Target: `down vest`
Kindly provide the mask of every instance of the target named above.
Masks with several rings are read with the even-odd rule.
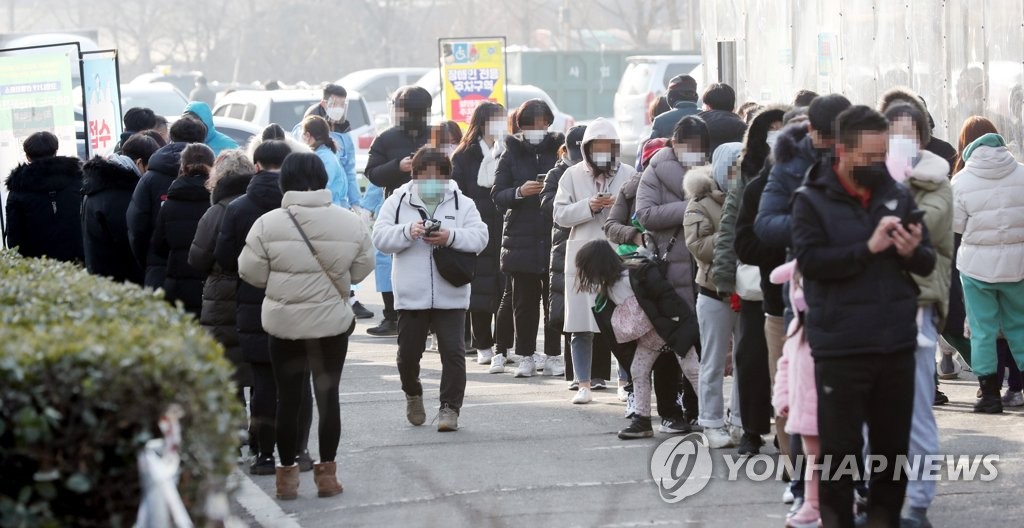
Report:
[[[315,339],[345,334],[355,322],[348,296],[351,284],[360,282],[373,270],[374,259],[368,231],[361,219],[352,212],[333,205],[331,191],[322,189],[314,191],[290,191],[284,194],[281,208],[265,214],[256,221],[249,233],[238,263],[239,277],[250,285],[267,289],[262,308],[262,324],[269,335],[288,340]],[[316,250],[319,260],[314,256],[290,217],[289,212],[294,216]],[[328,269],[329,277],[320,263]]]
[[[84,165],[82,220],[84,249],[86,266],[90,273],[106,276],[118,282],[130,282],[141,285],[144,278],[143,270],[132,254],[128,239],[128,227],[126,221],[126,213],[133,192],[139,180],[139,176],[135,171],[96,156]]]
[[[180,300],[187,311],[199,317],[201,313],[203,285],[207,275],[192,267],[188,262],[188,254],[200,220],[210,205],[210,192],[205,188],[206,178],[197,176],[184,176],[176,179],[169,188],[166,201],[161,208],[158,215],[152,242],[153,253],[159,257],[166,259],[167,269],[163,286],[167,300],[173,303]]]
[[[698,268],[696,282],[701,287],[718,292],[712,270],[715,243],[719,235],[725,193],[719,189],[707,168],[697,168],[688,172],[683,186],[689,199],[683,224],[685,234],[686,246],[697,261]],[[730,292],[719,292],[725,294]]]
[[[1011,153],[1004,147],[979,146],[974,150],[962,170],[953,177],[954,212],[953,227],[955,232],[963,235],[957,259],[957,266],[961,273],[977,280],[989,283],[1019,282],[1024,279],[1024,166],[1016,162]]]
[[[11,248],[17,246],[20,254],[27,257],[47,257],[61,261],[78,262],[84,260],[81,222],[82,184],[82,170],[78,158],[55,156],[36,160],[31,163],[20,165],[13,170],[7,180],[8,195],[6,207],[8,244]]]

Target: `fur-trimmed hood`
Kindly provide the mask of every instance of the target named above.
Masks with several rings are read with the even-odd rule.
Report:
[[[752,177],[757,175],[771,153],[767,140],[769,130],[772,123],[777,122],[782,122],[785,114],[790,107],[783,105],[778,105],[764,108],[756,114],[747,130],[743,140],[744,148],[740,166],[741,174]]]
[[[772,152],[772,156],[777,164],[786,163],[800,157],[804,152],[813,154],[813,146],[808,131],[808,127],[807,123],[796,123],[784,127],[776,143],[775,148]]]
[[[132,191],[137,186],[140,176],[132,170],[97,156],[85,163],[83,167],[83,178],[82,195],[93,195],[108,189],[127,190]]]
[[[949,163],[945,159],[933,153],[926,150],[920,150],[921,160],[911,169],[907,180],[911,187],[918,188],[928,191],[936,190],[944,184],[948,184]]]
[[[216,204],[223,200],[240,196],[246,193],[247,188],[254,175],[252,174],[234,174],[220,179],[216,184],[211,195],[211,203]]]
[[[6,183],[8,190],[14,192],[44,192],[59,191],[74,185],[79,190],[82,184],[82,170],[80,161],[76,158],[61,156],[53,156],[18,165],[10,174]]]
[[[884,114],[887,108],[893,104],[898,102],[907,103],[913,107],[925,117],[929,118],[930,114],[918,95],[910,89],[906,87],[895,87],[883,93],[879,100],[877,108],[879,112]],[[931,129],[921,130],[922,136],[921,146],[927,145],[931,139]]]
[[[692,167],[684,176],[683,189],[685,196],[689,199],[698,201],[710,196],[714,197],[719,203],[724,202],[724,194],[718,187],[714,180],[712,170],[710,166]]]

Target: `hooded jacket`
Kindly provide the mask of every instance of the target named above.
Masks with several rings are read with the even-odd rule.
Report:
[[[721,223],[722,208],[726,195],[715,182],[710,170],[705,167],[689,170],[683,184],[686,195],[689,199],[683,223],[686,245],[697,262],[698,269],[695,281],[697,285],[708,290],[717,291],[712,270],[715,242],[718,236]],[[732,291],[721,291],[720,294],[728,294]]]
[[[713,153],[718,147],[726,143],[742,142],[748,125],[738,115],[731,111],[717,110],[709,110],[697,114],[706,124],[708,131],[710,142],[708,151]]]
[[[218,131],[214,125],[212,112],[210,107],[207,103],[199,101],[195,101],[188,104],[183,113],[191,113],[197,115],[207,128],[207,134],[204,143],[212,149],[215,156],[224,150],[236,149],[238,146],[236,142],[228,136]]]
[[[953,177],[952,186],[954,201],[953,230],[963,235],[957,258],[957,266],[961,274],[986,283],[1018,282],[1024,279],[1024,167],[1016,161],[1006,147],[979,146],[969,156],[963,169]]]
[[[309,107],[304,114],[304,118],[313,115],[324,118],[330,127],[330,135],[334,140],[338,149],[336,156],[346,177],[347,183],[347,200],[350,207],[361,206],[361,199],[356,172],[356,158],[355,146],[351,133],[351,126],[348,120],[336,123],[329,120],[325,109],[319,101]],[[293,128],[292,135],[296,137],[301,137],[301,131],[302,123],[300,122]]]
[[[17,246],[20,254],[27,257],[45,257],[68,262],[80,262],[84,259],[81,218],[82,188],[82,171],[79,159],[70,157],[55,156],[38,159],[30,163],[18,165],[10,174],[6,183],[9,192],[5,212],[7,220],[7,242],[10,247]]]
[[[937,305],[937,311],[940,317],[938,328],[942,328],[949,313],[952,262],[954,253],[953,218],[953,192],[947,176],[949,172],[949,164],[942,157],[922,149],[920,160],[911,170],[905,183],[910,189],[918,208],[925,212],[924,221],[936,253],[936,262],[934,271],[928,276],[912,275],[920,290],[919,305]]]
[[[393,126],[383,132],[374,139],[369,150],[369,158],[364,173],[370,182],[384,189],[385,197],[389,196],[398,188],[411,180],[411,174],[400,170],[400,163],[403,158],[411,156],[428,142],[429,135],[426,129],[421,130],[415,135],[411,135],[398,126]]]
[[[793,252],[804,278],[804,290],[808,307],[805,329],[815,359],[870,354],[913,353],[917,345],[918,289],[910,273],[926,276],[932,273],[936,258],[926,228],[922,241],[909,260],[899,256],[893,246],[878,254],[870,254],[867,243],[883,216],[907,218],[916,205],[908,189],[889,178],[873,191],[867,208],[845,190],[829,163],[820,162],[813,167],[804,186],[794,198],[792,218]]]
[[[206,178],[199,176],[181,176],[172,183],[167,194],[168,198],[159,211],[152,241],[153,250],[156,255],[166,259],[167,269],[163,286],[167,300],[173,303],[180,300],[187,311],[199,317],[201,313],[203,285],[207,274],[192,267],[188,262],[188,255],[201,218],[210,206],[210,192],[205,188]]]
[[[566,247],[569,236],[570,230],[552,222],[551,237],[551,250],[549,275],[548,323],[560,330],[564,324],[565,300],[565,269]],[[547,174],[545,178],[545,187],[541,194],[541,206],[547,218],[552,218],[555,198],[561,179],[569,168],[576,163],[563,156]]]
[[[200,323],[224,346],[227,356],[235,363],[241,361],[241,355],[236,324],[236,307],[237,272],[224,270],[216,261],[214,252],[219,231],[227,208],[234,200],[243,195],[253,176],[248,174],[236,174],[224,178],[218,181],[211,195],[212,206],[206,211],[200,220],[193,240],[189,250],[188,261],[191,266],[201,273],[207,275],[203,290]]]
[[[648,167],[643,173],[637,190],[636,215],[641,225],[651,234],[652,250],[668,261],[667,277],[679,296],[691,303],[696,302],[696,289],[693,282],[693,267],[690,253],[685,242],[683,224],[689,198],[684,192],[683,181],[687,170],[677,159],[672,149],[663,148],[653,156]]]
[[[794,124],[784,128],[777,141],[773,154],[775,163],[766,183],[754,228],[757,235],[764,243],[776,248],[788,248],[792,245],[791,226],[791,210],[793,195],[803,184],[806,173],[819,158],[819,153],[815,150],[806,124]]]
[[[90,273],[106,276],[117,282],[130,282],[143,285],[144,272],[132,253],[128,239],[127,210],[140,177],[136,171],[96,156],[84,165],[82,216],[82,222],[85,265]]]
[[[247,283],[267,291],[262,306],[262,322],[267,333],[281,339],[294,340],[323,338],[347,333],[355,325],[348,294],[352,284],[360,282],[373,270],[373,255],[368,230],[358,216],[333,204],[330,190],[323,189],[312,191],[291,191],[284,194],[281,207],[258,218],[247,236],[245,246],[238,260],[239,277]],[[289,216],[290,211],[317,252],[315,257]]]
[[[243,196],[236,199],[227,206],[218,234],[214,254],[217,264],[226,272],[237,272],[238,260],[251,227],[262,215],[281,206],[283,196],[279,186],[280,174],[276,172],[262,171],[252,177]],[[236,295],[236,323],[243,359],[249,362],[270,363],[267,337],[262,325],[261,316],[264,290],[239,280]]]
[[[585,160],[568,168],[560,180],[553,207],[553,219],[555,223],[570,230],[566,246],[565,269],[565,303],[563,331],[568,333],[585,332],[601,332],[592,313],[596,294],[578,291],[576,287],[576,255],[583,245],[594,240],[606,240],[603,228],[610,211],[606,208],[595,214],[590,207],[590,199],[603,192],[613,196],[618,194],[619,190],[636,172],[632,167],[615,160],[603,186],[599,187],[595,176],[596,170],[588,153],[590,144],[597,140],[618,140],[618,134],[613,124],[605,119],[599,118],[587,127],[581,145]]]
[[[477,176],[485,154],[478,142],[471,142],[463,149],[455,153],[452,158],[452,178],[465,196],[473,200],[482,220],[488,226],[488,242],[486,247],[477,258],[476,273],[472,282],[470,311],[496,312],[503,290],[500,272],[500,252],[502,216],[493,201],[490,194],[491,189],[479,186]]]
[[[129,244],[138,263],[145,268],[144,286],[151,288],[159,288],[163,286],[166,269],[166,260],[151,251],[150,245],[158,214],[167,198],[167,193],[171,184],[177,177],[180,166],[180,154],[188,144],[179,142],[169,144],[161,148],[152,155],[147,166],[147,171],[140,179],[134,191],[126,214]]]
[[[385,202],[374,225],[372,236],[373,244],[379,251],[393,255],[392,272],[396,310],[467,310],[470,302],[470,285],[456,287],[443,278],[437,269],[433,254],[435,248],[421,239],[412,239],[411,226],[422,219],[421,212],[428,212],[416,193],[414,181],[399,187]],[[488,235],[487,226],[481,219],[473,201],[461,193],[455,181],[449,181],[445,196],[434,211],[433,218],[441,222],[441,228],[450,231],[448,246],[457,251],[478,254],[486,248]]]
[[[563,134],[548,133],[539,145],[535,146],[525,141],[521,133],[506,138],[505,151],[500,158],[496,171],[495,184],[491,191],[491,195],[496,205],[505,211],[504,227],[501,254],[501,270],[506,273],[548,274],[551,243],[549,235],[552,228],[551,217],[542,210],[540,195],[517,198],[517,190],[528,181],[536,181],[539,175],[548,173],[558,161],[557,151],[564,140]]]
[[[879,99],[878,108],[879,112],[884,113],[889,106],[897,102],[909,104],[929,120],[930,127],[922,131],[924,135],[921,144],[924,150],[936,155],[946,161],[951,169],[956,162],[958,154],[955,148],[948,143],[932,135],[932,128],[934,128],[934,122],[930,113],[924,103],[918,95],[908,88],[904,87],[895,87],[885,92]]]

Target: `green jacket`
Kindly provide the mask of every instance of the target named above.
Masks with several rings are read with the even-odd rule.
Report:
[[[948,178],[949,168],[948,162],[939,156],[927,151],[921,150],[922,158],[912,169],[905,183],[910,189],[918,208],[925,212],[924,221],[937,256],[935,268],[931,274],[925,277],[912,275],[920,290],[919,302],[921,306],[936,304],[940,318],[939,329],[943,328],[948,314],[954,244],[952,224],[953,220],[953,192]]]
[[[739,263],[735,248],[736,230],[736,221],[742,197],[749,182],[745,175],[741,175],[726,195],[722,211],[721,220],[718,236],[715,241],[714,258],[710,268],[716,290],[723,293],[735,291],[735,286],[737,267]]]

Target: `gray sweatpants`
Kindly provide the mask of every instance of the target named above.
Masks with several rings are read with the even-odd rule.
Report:
[[[732,309],[729,303],[701,294],[697,297],[696,308],[702,349],[701,353],[699,389],[700,400],[698,424],[707,428],[722,428],[725,424],[724,398],[723,389],[726,360],[731,342],[733,346],[733,379],[731,399],[731,421],[733,426],[742,427],[739,409],[738,385],[740,381],[736,375],[737,370],[735,364],[739,317]]]

